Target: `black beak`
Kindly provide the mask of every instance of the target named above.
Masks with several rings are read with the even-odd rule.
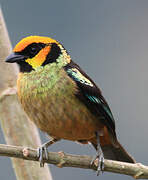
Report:
[[[27,58],[23,55],[15,53],[10,54],[6,59],[5,62],[11,63],[23,61]]]

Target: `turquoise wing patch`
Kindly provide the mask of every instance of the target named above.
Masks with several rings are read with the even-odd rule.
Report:
[[[107,104],[104,104],[102,100],[94,96],[93,96],[86,94],[85,94],[90,101],[101,105],[108,115],[109,115],[112,120],[113,118],[113,116],[108,106],[105,105]]]
[[[88,76],[85,72],[83,72],[79,66],[71,61],[71,63],[70,63],[64,67],[64,69],[70,78],[71,78],[76,82],[77,88],[76,94],[75,94],[78,99],[87,106],[90,111],[99,118],[100,116],[101,118],[101,122],[106,125],[113,135],[116,136],[115,129],[115,122],[111,111],[109,107],[100,90],[95,84]]]

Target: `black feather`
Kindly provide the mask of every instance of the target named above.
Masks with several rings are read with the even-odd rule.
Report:
[[[78,87],[78,91],[76,95],[79,100],[83,102],[88,108],[100,121],[101,118],[101,121],[108,129],[111,134],[116,138],[115,127],[115,122],[111,111],[106,101],[102,95],[101,91],[96,85],[89,77],[79,66],[72,61],[71,62],[64,67],[64,68],[68,75],[70,77],[75,81]]]

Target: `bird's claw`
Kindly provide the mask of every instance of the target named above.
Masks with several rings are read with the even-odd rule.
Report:
[[[102,172],[103,174],[104,166],[104,157],[102,153],[99,155],[98,154],[92,159],[91,164],[91,165],[96,161],[94,160],[98,159],[98,163],[97,172],[97,176]]]
[[[104,166],[104,156],[101,154],[98,158],[98,162],[97,175],[97,177],[100,173],[101,171],[103,174]]]
[[[44,159],[48,160],[48,151],[46,146],[44,145],[40,147],[37,149],[37,152],[40,164],[40,167],[44,167],[44,162],[45,164]]]
[[[53,138],[52,140],[51,138],[51,140],[47,142],[42,145],[40,145],[42,146],[38,148],[37,152],[40,164],[40,167],[44,167],[45,160],[48,160],[48,152],[47,148],[51,145],[60,140],[58,139]]]

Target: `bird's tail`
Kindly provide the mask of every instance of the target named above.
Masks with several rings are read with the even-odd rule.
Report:
[[[116,145],[111,144],[103,146],[102,147],[103,152],[105,160],[106,159],[115,160],[125,162],[132,163],[136,163],[136,162],[132,156],[128,154],[128,153],[122,146],[118,141],[116,141]]]

